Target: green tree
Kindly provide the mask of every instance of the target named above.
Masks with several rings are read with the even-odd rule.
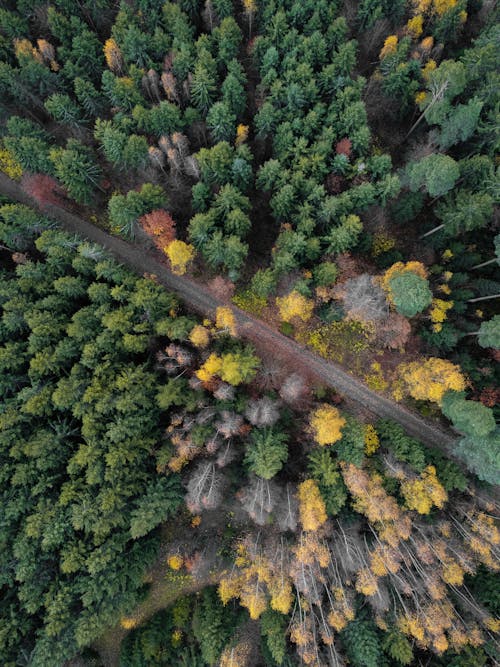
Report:
[[[245,463],[251,472],[264,479],[268,480],[275,476],[281,469],[288,457],[288,449],[287,445],[288,435],[273,428],[266,428],[264,429],[254,429],[251,434],[251,443],[247,446],[245,456]]]
[[[99,186],[101,171],[93,156],[91,149],[74,139],[69,139],[65,148],[51,148],[49,155],[54,168],[55,174],[62,183],[70,196],[80,203],[87,204],[91,203],[94,188]]]
[[[170,515],[174,514],[181,502],[181,487],[177,478],[171,477],[162,477],[151,484],[137,502],[135,508],[131,511],[130,530],[130,534],[134,540],[144,536],[151,532],[155,527],[164,522]]]
[[[442,410],[444,415],[450,419],[457,430],[472,438],[476,437],[481,438],[486,437],[494,431],[496,426],[493,410],[489,408],[477,401],[466,400],[464,392],[449,391],[444,394],[442,402]]]
[[[272,609],[268,609],[260,616],[260,631],[267,650],[269,651],[271,657],[278,665],[282,664],[286,654],[286,629],[287,621],[284,615]]]
[[[385,419],[377,421],[376,429],[379,436],[381,445],[393,453],[396,459],[409,464],[412,468],[418,472],[422,472],[426,464],[425,450],[422,444],[412,437],[408,436],[402,426],[390,420]]]
[[[371,621],[365,620],[359,618],[350,622],[340,635],[348,657],[351,662],[358,667],[376,667],[381,664],[383,659],[381,645],[378,633],[375,624]]]
[[[80,107],[66,94],[55,93],[45,100],[45,108],[55,121],[76,127],[80,126],[84,121]]]
[[[204,66],[198,63],[195,68],[190,84],[190,90],[191,98],[195,106],[201,113],[206,114],[209,109],[215,100],[216,94],[216,79]]]
[[[453,188],[460,175],[459,167],[456,161],[449,156],[437,153],[428,155],[417,162],[413,162],[408,165],[405,170],[406,179],[411,190],[414,191],[424,188],[431,197],[436,197],[444,195]]]
[[[485,227],[491,219],[493,214],[494,206],[493,198],[487,193],[474,193],[464,189],[461,189],[456,192],[449,195],[435,207],[435,215],[443,222],[424,234],[422,238],[429,236],[442,229],[447,236],[454,236]]]
[[[481,347],[486,348],[500,349],[500,315],[495,315],[494,317],[487,321],[482,322],[478,334],[478,342]]]
[[[428,280],[411,271],[404,271],[393,276],[389,282],[392,298],[397,312],[407,317],[412,317],[421,312],[430,305],[432,298],[432,293],[429,287]]]
[[[108,203],[108,211],[111,224],[123,235],[129,237],[134,236],[138,218],[147,213],[164,206],[167,200],[163,187],[149,183],[144,183],[139,191],[131,190],[126,195],[116,194],[111,197]]]
[[[98,117],[103,111],[105,107],[105,98],[96,88],[92,82],[84,78],[76,77],[73,82],[75,95],[80,105],[88,116]]]
[[[213,587],[203,589],[200,601],[195,610],[192,623],[193,633],[200,645],[202,656],[207,665],[215,665],[224,647],[234,631],[236,618],[229,607],[224,607]]]
[[[217,102],[210,107],[207,116],[207,125],[211,133],[215,142],[224,141],[233,141],[236,133],[236,116],[225,102]]]
[[[497,485],[500,478],[500,462],[499,458],[500,444],[500,429],[498,429],[484,437],[473,437],[467,436],[459,440],[454,448],[455,452],[465,463],[470,470],[476,474],[479,478],[492,484]]]
[[[350,215],[344,218],[339,225],[332,228],[324,238],[326,245],[326,251],[335,254],[341,254],[345,252],[356,245],[363,228],[359,217],[355,215]]]
[[[413,662],[414,656],[411,643],[409,641],[402,633],[394,629],[390,629],[384,632],[382,644],[384,651],[391,659],[402,665],[409,665]]]
[[[313,479],[317,482],[329,516],[335,516],[345,504],[347,500],[347,491],[344,484],[343,479],[338,469],[338,463],[334,460],[331,448],[317,448],[310,453],[308,457],[308,469]]]

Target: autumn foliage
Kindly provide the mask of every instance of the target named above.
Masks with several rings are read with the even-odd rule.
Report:
[[[300,520],[304,530],[309,531],[315,531],[326,522],[327,518],[325,505],[316,482],[312,479],[308,479],[298,486],[298,491]]]
[[[189,262],[194,258],[195,254],[194,248],[191,244],[187,244],[183,241],[179,240],[172,240],[164,249],[165,253],[170,261],[172,272],[178,275],[185,275]]]
[[[444,393],[449,390],[462,391],[466,388],[466,381],[460,370],[460,367],[445,359],[431,357],[426,360],[400,364],[399,369],[400,376],[404,383],[409,394],[417,400],[428,400],[440,404]]]
[[[309,320],[312,314],[314,306],[314,302],[310,299],[306,298],[297,291],[295,289],[286,296],[276,298],[276,303],[278,307],[281,320],[285,322],[289,322],[295,318],[301,319],[303,321]]]
[[[139,218],[139,222],[142,228],[152,239],[156,247],[162,251],[166,247],[175,239],[176,233],[176,223],[168,212],[163,209],[157,209],[144,215]]]
[[[315,440],[318,444],[323,446],[332,444],[338,441],[342,436],[341,430],[347,421],[341,415],[338,409],[328,404],[321,404],[312,414],[310,418],[310,426]]]

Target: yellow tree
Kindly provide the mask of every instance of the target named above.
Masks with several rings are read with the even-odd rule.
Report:
[[[235,143],[236,147],[240,145],[246,141],[248,137],[249,125],[239,124],[237,127]]]
[[[431,357],[422,362],[418,361],[400,364],[398,370],[409,394],[417,400],[428,400],[440,404],[444,393],[449,390],[462,391],[466,388],[466,382],[459,367],[447,360]]]
[[[294,290],[284,297],[276,297],[276,303],[279,310],[279,314],[282,321],[288,322],[297,317],[303,321],[308,321],[311,317],[314,306],[313,300],[308,299],[295,290]]]
[[[209,343],[210,339],[210,335],[208,330],[203,326],[198,324],[193,327],[190,333],[189,338],[190,342],[196,347],[201,348],[205,348]]]
[[[180,240],[175,240],[163,249],[170,261],[172,272],[178,275],[182,275],[186,273],[187,265],[193,258],[195,254],[194,248],[191,244],[187,244]]]
[[[310,421],[310,427],[314,438],[318,444],[322,446],[332,444],[340,440],[342,436],[341,430],[347,421],[341,415],[338,409],[328,404],[322,404],[311,414]]]
[[[109,38],[105,43],[104,48],[104,53],[107,65],[110,70],[115,73],[121,73],[123,66],[123,57],[120,48],[117,43],[113,38]]]
[[[207,359],[204,363],[196,372],[196,377],[203,382],[209,382],[214,376],[219,374],[222,368],[222,358],[217,355],[216,353],[212,353]]]
[[[408,509],[415,510],[421,514],[428,514],[434,505],[442,509],[448,497],[446,492],[436,476],[436,470],[434,466],[427,466],[421,474],[421,475],[413,479],[404,480],[401,484],[401,491]]]
[[[313,531],[317,529],[327,521],[327,515],[325,505],[320,493],[319,488],[314,480],[308,479],[298,486],[298,492],[300,520],[305,531]]]
[[[379,54],[379,59],[382,60],[389,55],[396,53],[398,42],[398,37],[395,35],[390,35],[385,39],[384,44]]]
[[[235,336],[237,335],[236,320],[233,312],[231,308],[225,306],[221,306],[216,309],[216,315],[215,326],[219,329],[227,331],[230,335]]]

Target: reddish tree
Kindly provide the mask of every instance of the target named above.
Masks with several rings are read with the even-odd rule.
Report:
[[[500,403],[500,389],[490,386],[483,389],[479,397],[480,402],[487,407],[493,408],[496,404]]]
[[[234,293],[235,286],[233,282],[220,276],[216,276],[216,277],[208,282],[207,286],[210,291],[215,297],[224,302],[230,302],[232,297]]]
[[[150,236],[157,247],[162,251],[175,239],[176,233],[175,227],[176,223],[168,212],[162,209],[157,209],[140,217],[139,221],[143,230]]]
[[[352,143],[350,139],[346,137],[339,141],[336,145],[335,149],[337,154],[342,154],[348,157],[350,157],[352,150]]]
[[[66,197],[66,191],[58,184],[56,180],[45,174],[37,173],[35,174],[24,174],[21,183],[23,190],[38,203],[40,207],[45,208],[51,205],[55,205],[62,206]]]

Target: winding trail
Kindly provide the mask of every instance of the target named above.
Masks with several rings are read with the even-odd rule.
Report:
[[[376,393],[336,364],[321,358],[242,310],[232,306],[237,321],[239,336],[248,340],[261,352],[278,358],[289,367],[290,371],[312,375],[348,398],[382,418],[389,418],[401,424],[409,434],[428,445],[441,449],[447,456],[454,458],[452,452],[456,436],[451,431],[446,431],[397,403]],[[80,217],[58,206],[51,205],[42,210],[35,201],[23,191],[20,185],[0,172],[0,192],[11,199],[35,208],[59,222],[64,229],[103,246],[119,261],[131,267],[141,274],[150,273],[155,275],[159,283],[169,290],[177,294],[186,305],[203,316],[213,318],[217,307],[225,304],[204,288],[185,276],[176,276],[141,247],[112,236]]]

